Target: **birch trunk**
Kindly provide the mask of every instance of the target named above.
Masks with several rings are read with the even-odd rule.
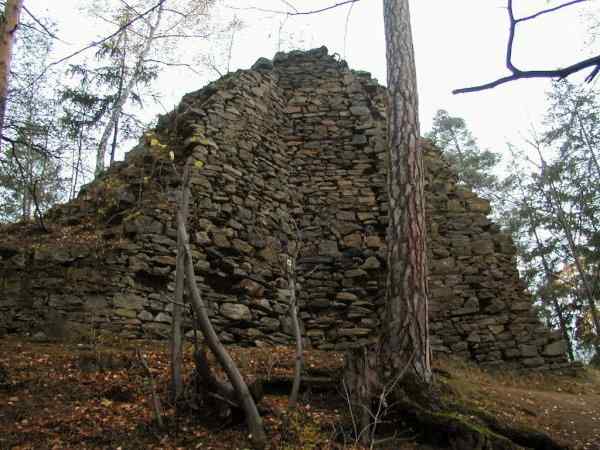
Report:
[[[124,106],[130,95],[137,81],[136,76],[143,65],[151,49],[155,38],[156,32],[161,22],[164,6],[164,2],[159,5],[157,12],[155,23],[150,25],[149,32],[143,47],[137,58],[136,62],[127,82],[124,87],[120,96],[114,106],[107,124],[102,135],[98,146],[96,160],[95,176],[98,177],[103,171],[105,167],[105,157],[109,140],[113,129],[114,129]]]
[[[4,127],[10,70],[12,58],[13,48],[15,40],[15,33],[18,27],[23,4],[23,0],[7,0],[5,6],[4,15],[4,19],[0,26],[0,136],[2,136]]]

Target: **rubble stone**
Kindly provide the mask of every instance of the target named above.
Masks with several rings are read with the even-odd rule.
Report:
[[[55,226],[94,223],[100,240],[91,243],[74,235],[71,246],[48,239],[34,247],[20,244],[18,225],[0,233],[0,334],[19,332],[35,333],[57,323],[48,312],[64,317],[64,326],[96,327],[99,331],[129,337],[166,337],[169,333],[175,286],[176,226],[175,215],[181,171],[188,157],[192,156],[189,231],[197,283],[217,331],[225,343],[256,345],[291,343],[293,338],[288,314],[290,293],[280,256],[294,252],[298,234],[292,222],[296,222],[302,240],[297,263],[297,296],[306,340],[321,349],[348,348],[373,340],[384,317],[387,215],[386,150],[386,90],[366,73],[353,71],[322,48],[306,52],[278,53],[273,60],[260,58],[251,70],[239,71],[183,97],[177,108],[159,119],[157,127],[145,133],[125,160],[82,189],[76,200],[51,208],[45,220]],[[457,184],[457,176],[440,151],[424,140],[422,146],[427,190],[431,337],[435,350],[457,354],[485,365],[533,368],[556,367],[566,364],[565,345],[534,318],[531,300],[517,274],[514,242],[487,218],[489,202]],[[184,332],[189,335],[191,320],[187,317]]]

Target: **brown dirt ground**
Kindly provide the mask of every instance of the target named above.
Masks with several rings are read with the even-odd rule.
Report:
[[[591,369],[579,370],[576,376],[541,374],[488,373],[467,364],[455,362],[442,362],[452,374],[452,379],[448,381],[460,394],[464,402],[494,414],[510,424],[525,426],[547,433],[558,441],[574,449],[581,450],[600,450],[600,371]]]
[[[96,348],[106,362],[101,370],[89,366],[90,358],[97,358],[87,345],[71,343],[33,343],[22,338],[0,338],[0,365],[8,369],[13,385],[0,389],[0,449],[195,449],[246,449],[250,447],[247,433],[242,425],[228,427],[188,413],[176,419],[173,406],[167,403],[168,358],[166,342],[102,341]],[[449,385],[459,401],[493,414],[510,423],[542,430],[576,450],[600,450],[600,371],[585,370],[577,376],[492,374],[458,361],[438,360],[437,365],[442,371],[438,379]],[[271,449],[359,449],[348,435],[346,443],[334,439],[348,422],[344,397],[336,393],[322,394],[304,394],[301,406],[296,413],[287,413],[285,396],[266,396],[262,403],[267,410],[265,421]],[[293,365],[293,350],[285,347],[271,348],[231,348],[232,355],[248,379],[290,375]],[[152,370],[163,405],[165,420],[172,432],[157,429],[150,405],[151,390],[147,375],[136,361],[134,350],[140,348]],[[308,367],[320,369],[334,369],[343,366],[343,354],[309,350],[306,354]],[[425,449],[417,443],[410,430],[399,430],[399,439],[392,449]],[[186,350],[186,370],[191,370],[191,347]]]

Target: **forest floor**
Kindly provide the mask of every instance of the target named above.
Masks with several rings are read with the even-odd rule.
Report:
[[[169,366],[167,343],[143,341],[101,342],[92,351],[88,346],[72,343],[34,343],[21,338],[0,338],[0,367],[8,368],[10,384],[0,385],[0,449],[73,449],[96,448],[119,449],[246,449],[251,446],[243,425],[229,425],[188,411],[176,417],[174,409],[167,401],[167,385]],[[481,409],[507,423],[544,431],[570,449],[600,449],[600,371],[584,369],[577,376],[532,374],[490,373],[460,361],[437,359],[438,380],[448,386],[453,396],[467,406]],[[341,384],[328,393],[304,392],[300,407],[293,413],[288,413],[285,393],[266,395],[262,402],[265,422],[271,449],[361,449],[352,439],[352,426]],[[275,379],[292,375],[293,351],[285,347],[271,348],[229,348],[247,379]],[[308,369],[317,372],[343,367],[343,354],[310,350],[305,355]],[[152,405],[152,384],[135,351],[140,350],[150,369],[162,404],[165,429],[157,427]],[[383,448],[406,449],[433,449],[417,442],[422,438],[409,429],[398,429],[397,440]],[[191,346],[186,349],[186,374],[192,370]]]

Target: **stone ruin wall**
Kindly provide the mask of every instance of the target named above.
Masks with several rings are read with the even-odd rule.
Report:
[[[250,70],[233,73],[197,92],[186,95],[176,110],[160,119],[156,130],[147,133],[123,163],[119,163],[81,192],[77,200],[54,208],[47,217],[58,228],[52,235],[25,246],[19,241],[26,229],[15,225],[4,230],[7,242],[0,242],[0,332],[89,333],[93,328],[127,337],[163,337],[169,334],[174,284],[176,235],[173,215],[183,161],[190,157],[205,164],[193,167],[190,227],[197,278],[216,328],[225,342],[255,345],[289,344],[293,332],[286,316],[288,293],[279,258],[296,239],[289,218],[293,217],[302,232],[298,274],[302,320],[307,343],[321,349],[343,349],[374,340],[384,299],[387,210],[385,167],[385,91],[368,73],[351,71],[323,49],[276,55],[273,61],[262,59]],[[540,324],[532,308],[532,301],[518,277],[513,241],[488,219],[489,203],[456,184],[456,177],[439,151],[424,143],[428,210],[432,340],[434,351],[459,355],[486,365],[521,368],[552,369],[567,365],[564,343]],[[169,150],[174,152],[177,174],[169,158]]]

